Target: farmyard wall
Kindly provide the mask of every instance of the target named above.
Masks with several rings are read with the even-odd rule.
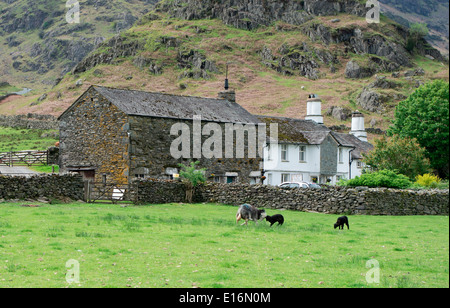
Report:
[[[403,190],[380,188],[371,189],[362,187],[356,188],[334,187],[326,187],[319,190],[311,189],[285,190],[270,186],[242,184],[224,184],[208,183],[198,187],[193,202],[206,202],[236,205],[248,203],[261,208],[281,209],[334,214],[379,215],[449,215],[449,190],[435,190],[423,191]],[[52,198],[60,199],[67,198],[74,200],[82,200],[84,196],[84,184],[80,176],[62,175],[64,176],[51,175],[27,178],[21,177],[8,177],[0,176],[0,200]],[[178,181],[151,180],[147,181],[136,182],[138,194],[137,200],[139,204],[181,203],[185,200],[184,184]]]
[[[15,199],[24,200],[29,199],[36,200],[41,198],[56,199],[63,199],[82,200],[84,197],[84,185],[81,176],[64,175],[62,176],[56,175],[40,176],[36,176],[28,178],[24,177],[8,177],[0,175],[0,200],[10,200]]]
[[[291,210],[337,214],[384,215],[449,215],[449,190],[436,191],[434,190],[428,191],[398,190],[394,189],[378,188],[372,189],[361,187],[357,188],[335,187],[326,187],[319,190],[311,189],[284,190],[276,187],[259,185],[235,184],[224,184],[208,183],[197,188],[194,198],[194,202],[207,202],[237,205],[248,203],[261,208],[284,209]],[[156,204],[161,203],[179,202],[184,200],[183,184],[179,182],[147,182],[139,182],[139,199],[140,203]]]
[[[49,115],[28,114],[26,115],[14,115],[12,116],[0,115],[0,126],[5,127],[28,129],[57,130],[59,127],[57,119],[53,116]]]

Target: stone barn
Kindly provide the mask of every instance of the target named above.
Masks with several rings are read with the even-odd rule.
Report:
[[[217,123],[224,132],[228,123],[235,123],[243,126],[249,124],[256,126],[258,119],[235,102],[235,94],[231,91],[221,92],[218,99],[210,98],[192,97],[118,89],[96,86],[92,86],[80,97],[59,117],[60,127],[60,173],[75,172],[82,174],[84,178],[97,182],[127,184],[136,178],[171,179],[179,173],[179,163],[186,164],[196,160],[200,161],[199,168],[206,168],[206,177],[211,181],[226,183],[236,182],[251,183],[258,183],[261,177],[260,164],[262,160],[246,155],[242,158],[225,158],[225,148],[220,149],[221,154],[210,158],[196,157],[195,152],[198,148],[195,138],[201,138],[202,144],[208,137],[204,130],[200,136],[195,136],[195,116],[201,116],[201,129],[210,123]],[[177,136],[172,130],[178,125],[187,129],[191,142],[186,156],[176,157],[170,153]],[[246,143],[244,152],[248,155],[248,148]],[[222,136],[222,142],[226,137]]]

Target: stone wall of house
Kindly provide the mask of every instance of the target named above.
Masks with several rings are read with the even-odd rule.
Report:
[[[129,128],[131,133],[131,148],[130,152],[131,164],[131,176],[139,175],[152,178],[167,179],[168,175],[168,170],[180,169],[179,164],[181,163],[187,165],[192,160],[183,158],[175,159],[172,155],[170,149],[171,145],[179,136],[171,136],[171,129],[174,124],[186,124],[190,132],[190,142],[189,149],[190,157],[195,158],[194,153],[194,136],[193,121],[185,120],[162,118],[153,118],[138,116],[130,116]],[[223,177],[228,173],[238,174],[237,181],[244,183],[250,183],[250,173],[256,171],[260,170],[261,158],[248,158],[248,147],[244,147],[244,158],[218,158],[206,159],[203,154],[201,158],[197,159],[200,163],[197,168],[207,168],[206,177],[210,180],[214,180],[214,177]],[[222,131],[222,157],[225,157],[225,124],[220,124]],[[211,136],[201,136],[201,146]],[[234,138],[234,149],[236,152],[236,135]],[[202,121],[202,129],[208,124]]]
[[[129,168],[128,164],[129,154],[128,117],[92,88],[80,98],[78,103],[73,105],[60,119],[60,172],[64,173],[68,171],[73,171],[77,169],[86,170],[90,169],[95,170],[95,182],[102,182],[105,175],[108,182],[125,184],[128,183]]]
[[[202,158],[196,159],[193,153],[195,146],[193,136],[194,132],[192,120],[185,120],[126,115],[102,96],[95,89],[91,88],[68,110],[60,117],[60,151],[59,155],[61,172],[95,170],[95,181],[126,184],[135,177],[140,177],[166,179],[179,171],[179,163],[187,164],[193,159],[176,159],[171,155],[171,144],[179,137],[170,135],[173,124],[186,124],[190,132],[189,157],[201,162],[198,167],[207,169],[207,176],[209,180],[214,180],[215,176],[237,175],[238,182],[249,183],[251,172],[258,172],[260,168],[261,158],[206,159],[202,154]],[[225,157],[225,134],[222,134],[222,156]],[[211,136],[201,136],[201,146],[207,139]],[[221,130],[225,133],[225,124],[220,124]],[[246,143],[245,148],[245,158],[248,151]],[[208,123],[202,122],[202,129]]]
[[[322,174],[331,175],[331,176],[336,175],[338,162],[337,163],[338,155],[338,145],[336,141],[329,135],[325,139],[321,145],[320,150],[321,159],[320,162],[320,169]]]
[[[36,200],[43,198],[50,199],[60,199],[64,200],[68,198],[74,200],[83,200],[84,196],[84,184],[82,179],[80,176],[68,175],[58,176],[60,175],[37,176],[26,178],[28,177],[6,177],[0,175],[0,200],[13,200],[11,199],[25,200],[29,199]]]
[[[194,202],[206,202],[236,205],[248,203],[261,208],[281,209],[334,214],[363,215],[449,215],[449,190],[437,191],[433,190],[425,191],[402,190],[381,188],[370,189],[363,187],[356,188],[336,187],[326,187],[319,190],[311,189],[285,190],[271,186],[240,184],[226,184],[208,183],[199,187],[194,198]],[[184,193],[183,184],[179,182],[167,181],[163,183],[156,181],[139,183],[139,203],[161,203],[184,202]],[[164,195],[164,191],[169,192]]]
[[[51,115],[30,114],[25,115],[16,115],[10,116],[4,115],[0,115],[0,126],[5,127],[28,129],[55,130],[58,130],[59,126],[57,119]]]

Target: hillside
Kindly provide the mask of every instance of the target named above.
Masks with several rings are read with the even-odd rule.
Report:
[[[141,17],[150,11],[157,0],[117,0],[113,1],[101,0],[80,0],[80,24],[68,24],[66,20],[67,7],[66,9],[66,1],[56,0],[0,0],[0,82],[5,81],[12,85],[31,88],[37,91],[48,90],[55,84],[80,61],[102,42],[129,28]]]
[[[427,39],[434,47],[438,49],[444,54],[449,54],[449,0],[429,0],[425,1],[419,0],[380,0],[382,11],[385,15],[403,25],[408,26],[412,23],[427,23],[430,33],[427,37]]]
[[[251,112],[257,114],[303,118],[306,112],[306,100],[309,93],[316,93],[323,99],[327,125],[349,126],[351,110],[359,109],[366,114],[368,127],[373,127],[375,133],[388,128],[396,104],[407,97],[420,84],[435,78],[448,79],[448,64],[441,63],[440,55],[434,48],[421,48],[419,53],[410,54],[405,48],[407,33],[405,28],[382,16],[381,24],[368,24],[365,19],[365,6],[357,0],[326,0],[280,1],[271,0],[223,1],[168,0],[162,2],[131,28],[101,43],[54,87],[46,92],[35,93],[0,104],[0,113],[42,113],[59,115],[92,84],[149,91],[158,91],[176,94],[215,97],[223,88],[226,67],[228,63],[231,85],[237,92],[238,103]],[[426,53],[432,53],[436,60],[425,57]]]

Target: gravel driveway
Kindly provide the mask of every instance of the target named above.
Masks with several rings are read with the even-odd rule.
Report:
[[[10,167],[4,166],[0,166],[0,174],[14,176],[20,176],[31,177],[31,176],[39,174],[39,173],[32,170],[24,166]]]

